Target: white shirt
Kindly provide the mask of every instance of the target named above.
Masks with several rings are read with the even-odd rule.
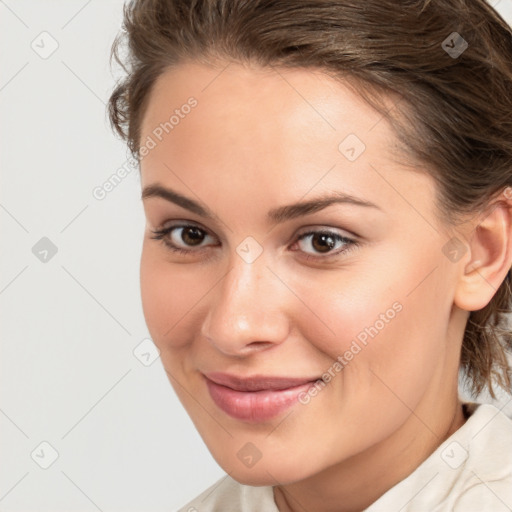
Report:
[[[446,440],[407,477],[386,492],[367,508],[364,512],[445,512],[512,512],[512,420],[493,405],[464,402],[469,417],[463,425]],[[182,508],[178,512],[279,512],[274,500],[272,486],[255,487],[241,484],[226,475]]]

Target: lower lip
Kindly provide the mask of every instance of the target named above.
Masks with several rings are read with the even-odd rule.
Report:
[[[206,378],[206,383],[211,397],[215,404],[223,411],[235,419],[252,422],[261,422],[276,417],[297,402],[300,394],[308,391],[314,384],[314,382],[308,382],[302,385],[281,390],[266,390],[250,392],[238,391],[232,389],[218,384]]]

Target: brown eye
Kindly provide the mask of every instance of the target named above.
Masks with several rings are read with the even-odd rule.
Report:
[[[153,231],[153,235],[151,238],[162,241],[166,247],[181,254],[185,254],[195,252],[199,252],[208,245],[202,244],[207,237],[214,238],[204,230],[194,225],[174,225],[159,230]]]
[[[180,229],[184,229],[181,234],[181,240],[187,245],[193,246],[198,245],[204,240],[205,234],[201,229],[194,227],[188,227]]]
[[[317,233],[313,235],[311,244],[314,249],[320,252],[327,252],[334,248],[335,244],[335,240],[333,236],[329,234]]]
[[[330,256],[335,257],[350,250],[358,245],[356,241],[341,235],[335,232],[321,230],[319,231],[311,231],[303,234],[298,237],[298,244],[300,251],[306,254],[307,259],[312,259],[327,260]]]

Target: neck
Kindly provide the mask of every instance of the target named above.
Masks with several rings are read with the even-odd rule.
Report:
[[[305,510],[314,510],[318,512],[359,512],[365,509],[391,488],[411,474],[438,446],[466,422],[456,388],[454,393],[442,403],[433,396],[430,404],[421,403],[402,426],[389,437],[361,453],[356,455],[305,480],[274,488],[275,502],[281,512],[297,512]]]

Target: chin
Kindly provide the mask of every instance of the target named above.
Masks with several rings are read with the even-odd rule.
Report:
[[[289,461],[266,459],[263,457],[251,467],[245,467],[238,458],[227,460],[217,461],[224,471],[241,484],[253,486],[264,486],[285,485],[297,482],[312,476],[312,468],[305,464],[301,467],[297,467],[296,463],[293,464]]]

